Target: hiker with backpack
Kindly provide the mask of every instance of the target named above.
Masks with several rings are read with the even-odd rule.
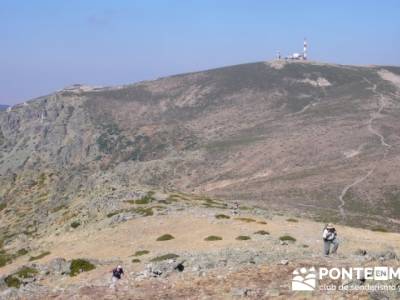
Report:
[[[122,266],[119,265],[118,267],[113,269],[112,272],[112,283],[110,287],[111,288],[115,288],[115,287],[117,283],[121,278],[124,273]]]
[[[336,254],[339,245],[339,241],[337,239],[337,232],[333,225],[334,224],[328,223],[325,227],[323,231],[324,252],[324,256],[328,256],[331,254]],[[332,245],[332,250],[331,248]]]

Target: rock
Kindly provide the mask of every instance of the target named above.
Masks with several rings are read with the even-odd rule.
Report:
[[[356,255],[361,256],[365,256],[367,253],[367,251],[363,249],[358,249],[353,253]]]
[[[398,258],[395,252],[391,251],[392,250],[388,250],[377,254],[376,257],[378,259],[382,261],[387,260],[393,260]]]
[[[279,265],[288,265],[289,264],[289,260],[283,259],[285,260],[281,260],[278,264]]]
[[[18,289],[14,288],[9,288],[1,292],[0,293],[0,299],[5,299],[14,300],[20,299],[19,295],[18,294]]]
[[[231,292],[231,295],[234,297],[246,297],[251,291],[251,289],[247,288],[233,288]]]
[[[69,274],[70,270],[70,262],[68,262],[63,258],[55,258],[48,263],[45,269],[45,271],[49,274],[60,275],[64,275]]]

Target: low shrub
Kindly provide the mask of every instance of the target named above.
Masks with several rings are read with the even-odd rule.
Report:
[[[264,221],[259,221],[257,223],[259,224],[263,224],[264,225],[268,223]]]
[[[17,251],[17,256],[22,256],[27,254],[29,252],[24,248],[20,249]]]
[[[230,219],[230,216],[228,216],[224,214],[219,214],[215,215],[215,218],[220,219]]]
[[[377,227],[374,227],[370,230],[377,232],[387,232],[389,231],[385,228],[380,226],[375,226]]]
[[[88,261],[83,259],[75,259],[71,261],[70,268],[70,277],[75,276],[82,272],[86,272],[92,270],[96,268],[95,265],[94,265]]]
[[[289,218],[285,220],[288,222],[292,222],[297,223],[298,221],[298,220],[293,218]]]
[[[252,239],[248,236],[240,236],[236,237],[236,240],[248,240]]]
[[[50,254],[50,253],[51,252],[47,251],[45,252],[44,252],[36,256],[33,256],[29,258],[29,261],[33,261],[38,260]]]
[[[132,259],[132,263],[139,263],[142,261],[139,259]]]
[[[80,221],[75,221],[71,223],[71,227],[75,229],[76,228],[80,226],[81,225]]]
[[[19,289],[18,288],[20,287],[21,283],[21,281],[16,277],[12,275],[7,276],[4,280],[4,282],[5,282],[7,286],[11,288],[11,287]]]
[[[140,251],[136,251],[133,255],[134,256],[140,256],[145,255],[150,253],[150,251],[146,250],[138,250]]]
[[[167,254],[160,256],[155,257],[149,261],[153,262],[156,262],[170,259],[174,259],[179,257],[179,255],[171,253],[168,253],[170,254]]]
[[[156,239],[156,241],[165,241],[174,239],[174,237],[170,234],[165,234],[161,236]]]
[[[281,236],[279,239],[282,241],[286,241],[295,242],[296,240],[295,238],[289,235],[283,235],[285,236]]]
[[[271,234],[267,231],[263,230],[259,230],[259,231],[254,232],[254,234],[264,235],[268,235]]]
[[[215,241],[222,240],[222,237],[211,235],[207,237],[203,240],[208,241]]]

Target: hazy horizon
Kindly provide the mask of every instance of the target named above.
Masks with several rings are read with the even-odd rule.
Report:
[[[400,65],[400,20],[397,16],[400,6],[399,1],[338,1],[330,4],[317,1],[284,3],[236,1],[112,1],[62,1],[54,2],[41,0],[26,4],[22,1],[5,1],[0,12],[0,32],[3,38],[0,54],[0,104],[16,104],[54,91],[75,83],[106,86],[131,83],[172,75],[249,62],[273,60],[278,49],[284,55],[301,51],[304,36],[308,39],[310,60],[341,64],[364,65]]]

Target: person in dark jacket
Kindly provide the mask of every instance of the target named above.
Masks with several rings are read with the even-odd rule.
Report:
[[[339,244],[339,242],[337,238],[337,232],[333,225],[334,224],[329,223],[324,229],[323,232],[324,252],[324,256],[328,256],[331,254],[336,254]],[[332,245],[332,250],[331,248]]]
[[[115,288],[116,284],[122,277],[122,276],[124,273],[122,266],[119,265],[118,267],[112,270],[112,283],[110,287],[113,288]]]

